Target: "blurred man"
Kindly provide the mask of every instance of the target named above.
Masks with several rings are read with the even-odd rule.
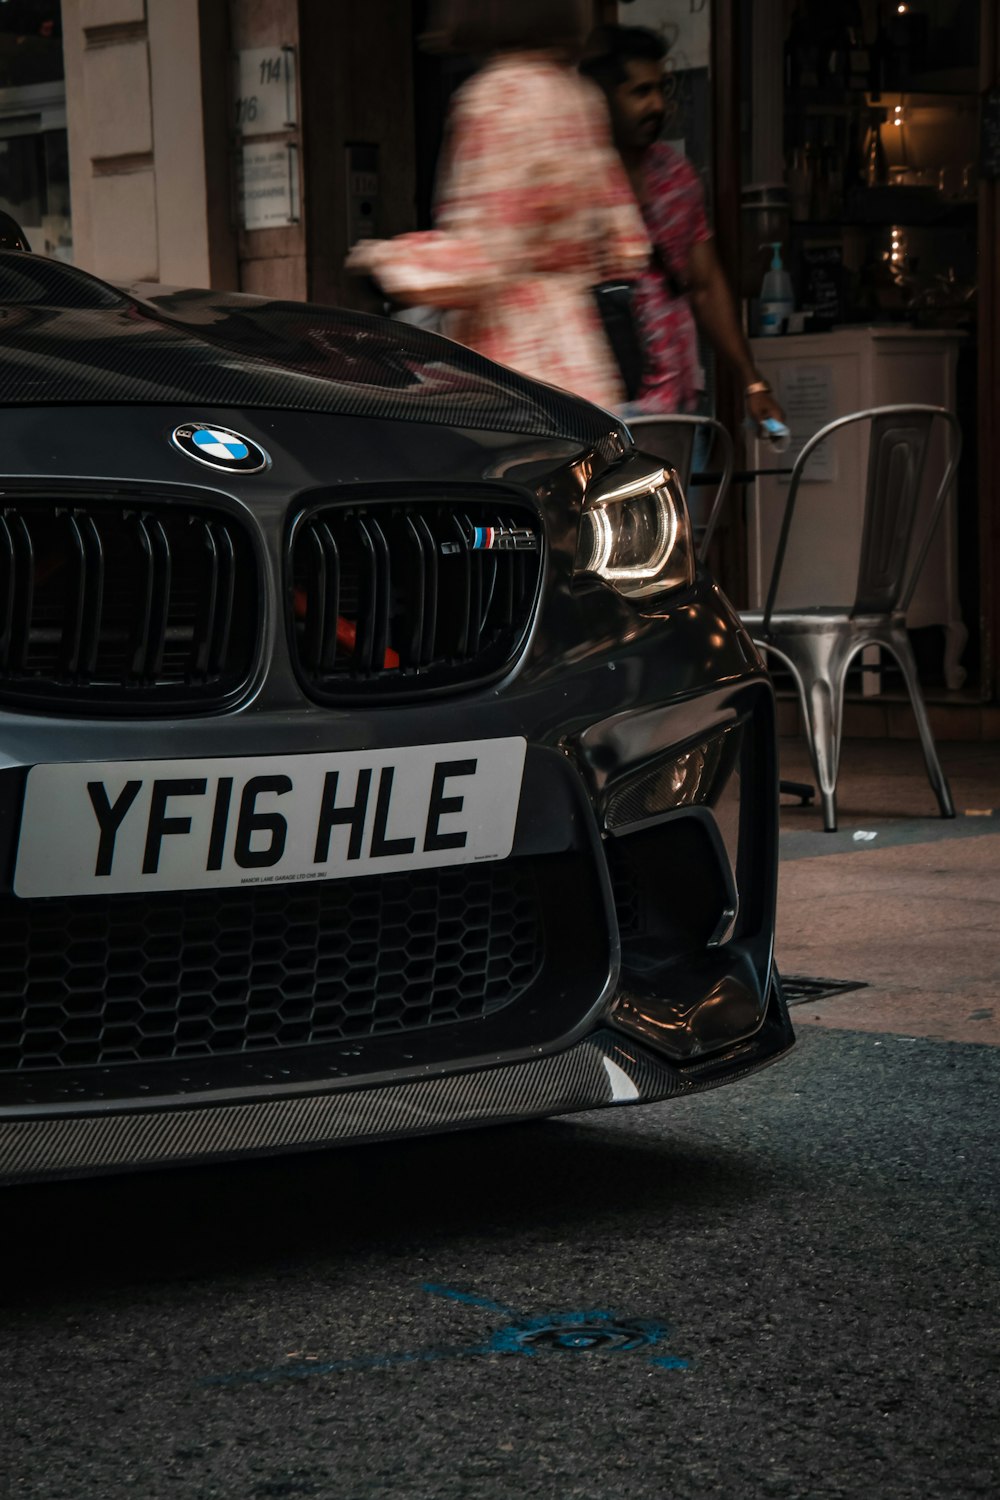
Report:
[[[755,422],[784,417],[767,383],[756,370],[707,224],[700,178],[686,158],[659,140],[665,118],[664,61],[668,47],[658,34],[645,28],[607,25],[593,34],[581,70],[600,85],[608,100],[615,142],[638,200],[653,247],[653,259],[636,286],[635,311],[647,351],[644,383],[630,411],[648,413],[698,412],[705,382],[699,359],[696,322],[719,357],[736,371],[745,391],[748,412]]]

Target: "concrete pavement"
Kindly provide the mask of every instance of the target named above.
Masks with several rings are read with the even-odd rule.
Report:
[[[783,971],[867,982],[866,990],[795,1008],[795,1023],[998,1045],[1000,1038],[1000,743],[940,745],[939,750],[959,815],[953,820],[940,819],[916,743],[872,739],[845,743],[838,794],[839,830],[833,835],[823,833],[819,810],[785,803],[782,812],[782,852],[777,953]],[[782,742],[782,775],[808,781],[810,773],[803,747],[794,740]]]

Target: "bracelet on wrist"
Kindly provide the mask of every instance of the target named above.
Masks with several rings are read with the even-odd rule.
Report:
[[[749,397],[758,394],[771,394],[772,388],[766,380],[762,379],[758,379],[747,385],[744,392],[745,397]]]

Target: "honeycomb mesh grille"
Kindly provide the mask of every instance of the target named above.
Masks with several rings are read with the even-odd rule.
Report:
[[[512,1002],[533,983],[543,960],[543,937],[535,880],[529,867],[499,863],[470,870],[464,867],[243,892],[236,890],[93,899],[0,902],[0,1073],[185,1059],[352,1040],[480,1018]]]

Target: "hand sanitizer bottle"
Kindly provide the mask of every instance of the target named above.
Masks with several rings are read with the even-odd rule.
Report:
[[[785,321],[794,310],[794,292],[791,277],[784,268],[781,256],[781,242],[766,242],[773,252],[770,268],[763,278],[760,303],[760,333],[765,336],[774,336],[783,333]]]

